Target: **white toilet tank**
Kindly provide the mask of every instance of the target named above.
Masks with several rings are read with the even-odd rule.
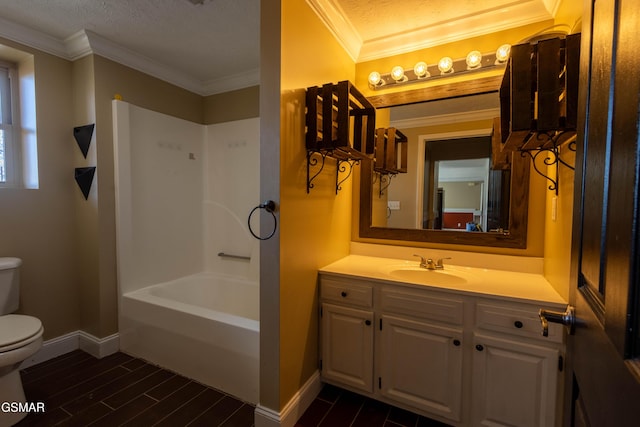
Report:
[[[4,257],[0,257],[0,315],[5,315],[17,311],[19,304],[19,268],[22,262],[19,258]]]

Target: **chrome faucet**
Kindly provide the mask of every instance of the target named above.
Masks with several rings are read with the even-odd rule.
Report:
[[[424,268],[430,270],[439,270],[444,269],[444,267],[443,260],[448,259],[452,259],[449,257],[439,258],[438,260],[434,262],[434,260],[430,258],[426,259],[426,258],[420,255],[414,254],[414,256],[418,257],[421,259],[420,264],[420,268]]]

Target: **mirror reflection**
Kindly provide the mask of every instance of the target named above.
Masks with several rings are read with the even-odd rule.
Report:
[[[492,232],[509,229],[509,209],[510,171],[492,167],[491,150],[492,120],[500,115],[498,93],[493,93],[400,106],[388,107],[389,125],[397,128],[410,137],[410,164],[406,174],[373,177],[373,186],[379,185],[378,191],[372,188],[372,194],[377,194],[381,203],[373,203],[372,226],[378,227],[459,231]]]

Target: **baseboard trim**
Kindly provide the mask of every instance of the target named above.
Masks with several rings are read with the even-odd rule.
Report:
[[[41,349],[36,353],[21,364],[20,370],[65,354],[75,350],[80,349],[98,358],[102,358],[119,351],[119,334],[114,334],[104,338],[98,338],[90,334],[83,331],[76,331],[45,341]]]
[[[258,405],[255,410],[255,427],[293,427],[320,392],[322,385],[320,378],[319,371],[316,371],[305,383],[300,389],[289,401],[280,412]]]
[[[104,338],[98,338],[83,331],[78,331],[79,339],[79,348],[99,359],[115,353],[119,350],[119,333],[113,334]]]

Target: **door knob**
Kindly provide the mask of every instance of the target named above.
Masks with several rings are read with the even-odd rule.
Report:
[[[561,312],[542,309],[539,310],[539,315],[542,325],[542,335],[546,337],[548,334],[548,322],[564,324],[567,329],[569,335],[573,335],[575,331],[575,307],[568,305],[565,312]]]

